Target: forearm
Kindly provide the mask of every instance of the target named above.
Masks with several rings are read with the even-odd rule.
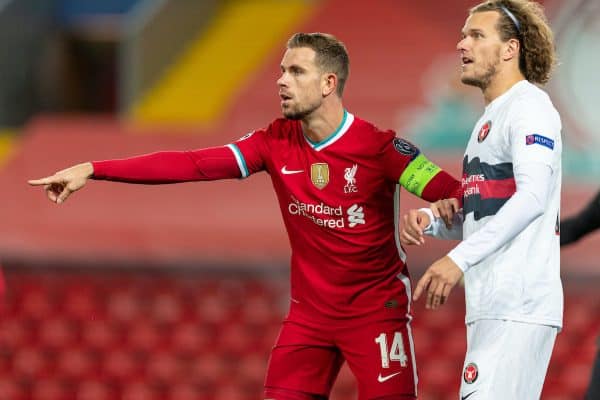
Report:
[[[503,246],[519,234],[534,220],[544,212],[548,199],[549,189],[552,185],[552,171],[548,166],[535,164],[528,166],[520,171],[515,171],[515,178],[517,182],[517,190],[514,194],[494,216],[478,231],[462,242],[448,254],[452,259],[464,272]]]
[[[94,168],[92,179],[106,180],[131,183],[150,184],[160,184],[193,181],[225,179],[230,178],[239,178],[241,174],[238,164],[231,150],[226,147],[216,147],[191,151],[167,151],[154,153],[123,159],[96,161],[92,163]]]
[[[463,193],[461,183],[444,171],[442,170],[433,177],[424,188],[421,196],[425,201],[434,202],[443,199],[454,198],[458,200],[460,205],[462,206],[462,195]]]
[[[585,235],[599,228],[600,226],[600,191],[598,193],[585,209],[578,214],[574,216],[561,221],[560,244],[565,245],[575,242]]]

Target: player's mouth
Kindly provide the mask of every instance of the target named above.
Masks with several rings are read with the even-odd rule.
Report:
[[[464,68],[466,65],[471,64],[474,62],[473,59],[472,59],[468,57],[464,57],[464,55],[461,59],[462,61],[462,65],[460,65]]]
[[[282,105],[283,104],[287,103],[292,100],[292,96],[285,93],[279,93],[279,97],[280,97]]]

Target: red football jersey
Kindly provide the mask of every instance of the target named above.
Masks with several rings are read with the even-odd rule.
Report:
[[[332,135],[322,142],[314,143],[304,135],[299,121],[278,119],[264,129],[254,131],[228,147],[235,153],[242,177],[264,170],[270,174],[278,199],[292,249],[291,264],[291,302],[290,317],[318,323],[344,319],[358,319],[362,321],[375,313],[389,312],[392,317],[406,317],[410,311],[410,281],[398,235],[399,184],[430,201],[457,196],[459,183],[429,162],[412,144],[395,136],[394,131],[383,131],[345,111],[343,123]]]

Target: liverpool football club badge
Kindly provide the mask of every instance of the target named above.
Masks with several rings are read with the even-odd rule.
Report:
[[[315,163],[311,165],[311,179],[313,184],[319,189],[323,189],[329,182],[329,169],[328,164],[324,163]]]

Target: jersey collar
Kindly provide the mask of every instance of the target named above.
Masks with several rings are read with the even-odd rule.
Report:
[[[315,142],[311,140],[305,135],[303,136],[307,142],[314,150],[319,151],[325,148],[334,143],[344,135],[348,130],[352,124],[354,120],[354,115],[346,111],[344,108],[344,113],[343,118],[341,123],[338,127],[330,136],[319,142]]]

